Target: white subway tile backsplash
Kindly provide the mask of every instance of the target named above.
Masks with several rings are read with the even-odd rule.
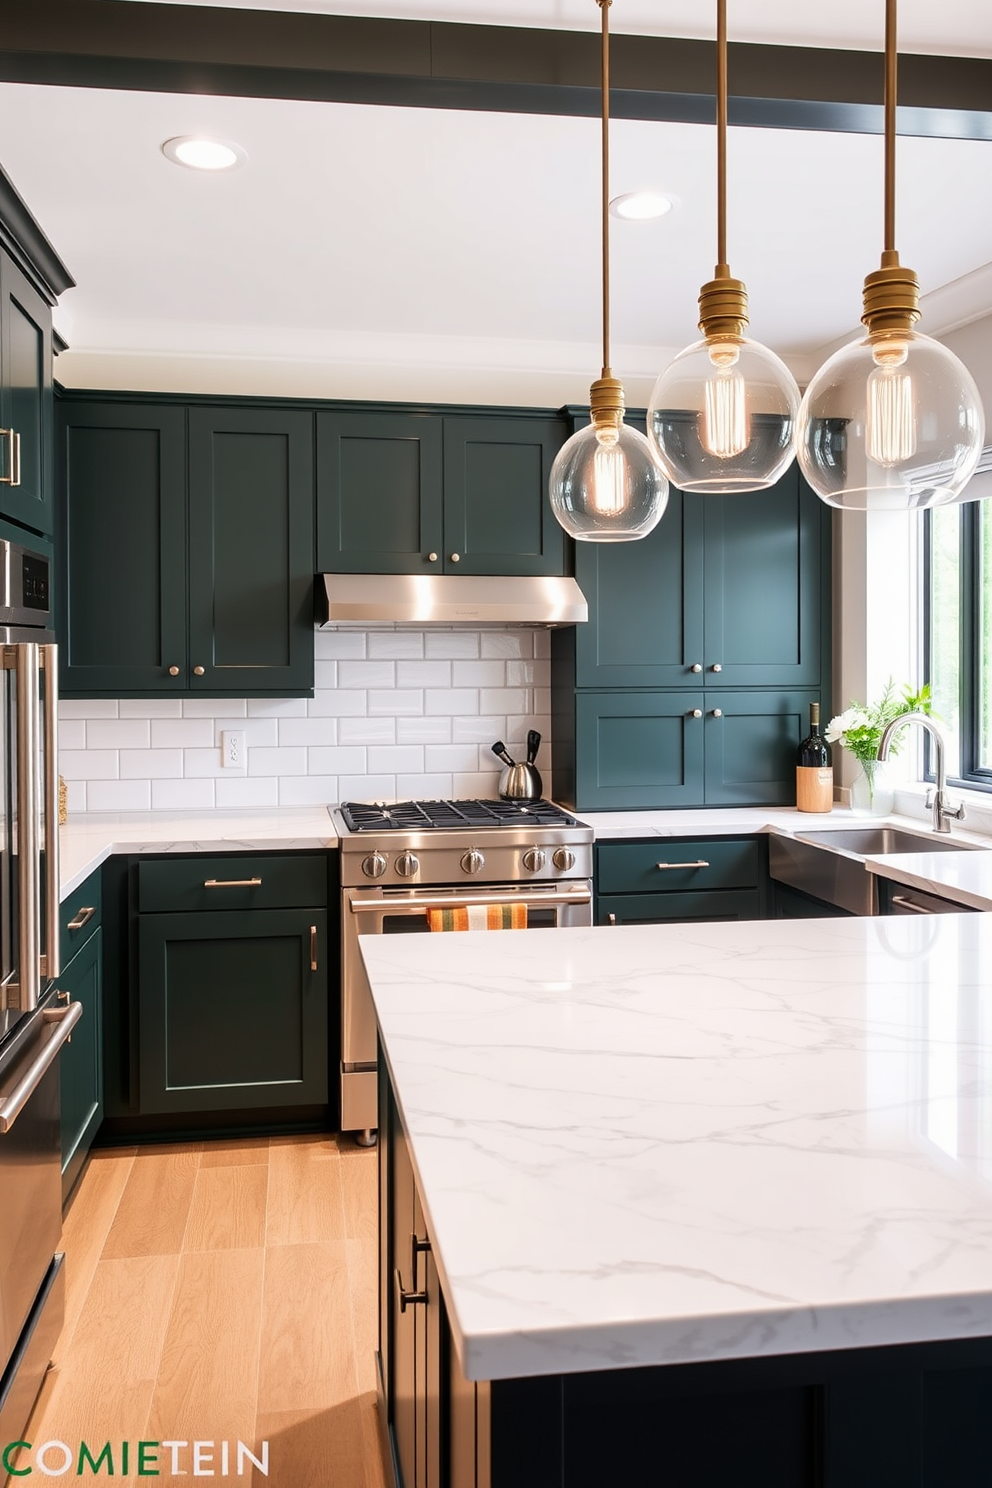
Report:
[[[479,693],[473,689],[462,689],[446,688],[435,690],[428,690],[425,694],[425,712],[430,715],[435,714],[454,716],[464,714],[476,714],[479,710]]]
[[[390,688],[395,685],[395,663],[391,661],[343,661],[338,664],[338,686],[342,688],[357,689]]]
[[[150,749],[150,724],[148,720],[116,720],[89,720],[86,725],[86,743],[88,748],[99,749],[124,749],[129,748]]]
[[[480,637],[478,632],[448,631],[426,631],[424,654],[429,659],[470,659],[479,656]]]
[[[367,654],[370,659],[416,659],[424,656],[424,633],[415,631],[397,631],[393,632],[369,632]]]
[[[212,780],[178,780],[152,779],[151,784],[151,808],[169,810],[211,810],[215,804],[215,788]]]
[[[156,749],[122,749],[119,754],[121,779],[182,779],[184,772],[183,750],[177,749]]]
[[[274,807],[279,805],[279,781],[274,778],[251,778],[234,775],[229,775],[216,779],[214,785],[216,809],[242,809]]]
[[[445,660],[401,661],[397,663],[396,682],[398,688],[445,688],[450,686],[452,681],[452,663]]]
[[[357,718],[342,718],[337,722],[338,735],[337,742],[343,745],[388,745],[396,743],[397,721],[394,717],[382,715]]]
[[[151,743],[153,748],[187,748],[210,747],[214,742],[213,717],[197,719],[181,719],[177,720],[159,719],[151,720]],[[218,706],[221,712],[226,705],[222,703]]]
[[[149,810],[151,805],[151,781],[117,781],[91,780],[87,786],[87,811],[116,811]]]
[[[536,727],[547,737],[550,726],[550,656],[547,631],[387,630],[318,631],[315,635],[315,693],[312,699],[241,699],[179,698],[70,700],[62,702],[60,767],[69,785],[69,810],[226,809],[322,804],[344,799],[360,800],[495,795],[500,767],[488,748],[499,737],[521,756],[527,728]],[[247,776],[223,769],[219,735],[231,727],[245,732]],[[545,743],[539,759],[551,759]]]

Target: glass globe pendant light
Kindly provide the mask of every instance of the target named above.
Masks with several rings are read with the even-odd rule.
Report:
[[[895,244],[896,51],[896,0],[886,0],[885,77],[885,228],[881,268],[865,277],[862,321],[868,331],[864,339],[839,349],[816,373],[804,394],[797,423],[797,451],[800,467],[809,484],[827,505],[845,510],[906,511],[947,504],[957,498],[979,463],[984,435],[984,416],[978,390],[968,370],[948,348],[913,329],[919,317],[919,285],[915,271],[901,266]]]
[[[591,423],[564,443],[551,468],[549,494],[553,513],[564,530],[577,540],[601,542],[629,541],[643,538],[657,525],[668,503],[668,482],[646,437],[624,423],[624,389],[610,367],[609,328],[609,49],[608,10],[612,0],[598,0],[602,18],[602,253],[603,275],[603,372],[590,389]]]
[[[659,375],[648,406],[648,434],[672,483],[683,490],[704,493],[736,493],[765,489],[777,481],[794,458],[793,435],[801,395],[791,372],[775,353],[743,335],[749,319],[745,283],[731,276],[726,248],[727,114],[727,43],[726,0],[717,0],[717,262],[714,279],[703,285],[699,297],[699,328],[704,338],[680,352]]]

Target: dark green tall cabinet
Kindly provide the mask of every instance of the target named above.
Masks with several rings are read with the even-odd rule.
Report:
[[[313,690],[313,478],[312,417],[306,411],[139,398],[65,395],[59,401],[63,559],[62,691],[64,696],[301,696]]]
[[[829,700],[830,515],[792,467],[772,490],[737,496],[689,496],[673,489],[661,523],[644,540],[620,544],[576,543],[576,576],[591,608],[588,625],[552,633],[555,793],[581,810],[787,804],[794,800],[794,747],[803,735],[810,701]]]
[[[544,414],[482,414],[397,409],[328,409],[317,413],[317,558],[321,572],[440,573],[471,575],[556,575],[566,572],[563,532],[552,515],[547,493],[551,466],[565,435],[563,420]]]

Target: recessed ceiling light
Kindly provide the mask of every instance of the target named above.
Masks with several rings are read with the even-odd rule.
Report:
[[[662,217],[674,209],[678,204],[677,198],[652,191],[642,190],[621,195],[610,201],[610,211],[614,216],[624,220],[647,221]]]
[[[208,171],[221,171],[233,168],[247,159],[246,152],[238,146],[207,138],[194,136],[183,136],[169,139],[162,146],[163,154],[175,163],[194,169]]]

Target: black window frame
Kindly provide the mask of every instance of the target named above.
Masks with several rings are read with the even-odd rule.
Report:
[[[992,765],[983,769],[978,763],[980,746],[981,668],[981,615],[979,601],[981,593],[981,512],[984,503],[978,500],[959,504],[959,666],[960,772],[950,778],[954,784],[992,793]],[[932,595],[933,513],[929,509],[925,513],[923,545],[923,639],[925,681],[932,685]],[[925,742],[924,778],[931,783],[936,779],[933,743],[928,734]],[[992,671],[985,683],[992,690]]]

